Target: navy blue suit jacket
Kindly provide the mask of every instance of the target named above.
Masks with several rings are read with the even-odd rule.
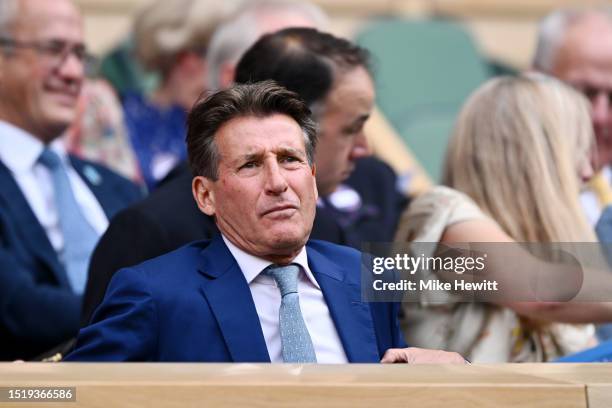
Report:
[[[74,336],[78,331],[81,306],[81,297],[72,293],[65,271],[43,228],[40,224],[8,168],[0,161],[0,360],[30,359]],[[142,191],[132,183],[101,166],[72,157],[72,165],[94,194],[109,219],[118,211],[142,196]]]
[[[123,269],[116,273],[111,282],[103,302],[93,315],[91,324],[80,331],[75,349],[65,361],[185,361],[216,362],[270,362],[265,340],[247,281],[222,239],[218,234],[212,241],[198,241],[134,267]],[[311,240],[307,245],[308,263],[320,286],[349,361],[357,363],[379,362],[386,349],[404,346],[397,319],[398,305],[390,303],[365,303],[361,301],[360,251],[322,241]]]

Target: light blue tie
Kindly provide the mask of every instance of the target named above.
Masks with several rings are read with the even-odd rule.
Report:
[[[99,237],[97,233],[85,218],[79,205],[76,200],[66,171],[59,156],[54,152],[45,147],[39,158],[39,162],[49,169],[52,176],[55,201],[65,246],[59,256],[66,270],[68,279],[74,293],[82,295],[86,283],[89,260]]]
[[[283,361],[287,363],[316,363],[316,356],[313,345],[301,312],[297,287],[297,280],[299,272],[299,266],[295,264],[285,266],[271,265],[264,270],[263,273],[274,278],[281,293],[282,297],[279,314],[279,321],[282,349]]]

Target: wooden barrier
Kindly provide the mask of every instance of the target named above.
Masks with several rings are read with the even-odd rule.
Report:
[[[117,407],[267,407],[408,407],[511,407],[600,408],[612,406],[612,364],[549,364],[452,366],[448,365],[303,365],[218,364],[106,363],[0,363],[0,407],[58,406],[65,407]],[[20,389],[27,387],[75,387],[76,402],[7,402],[7,388]]]

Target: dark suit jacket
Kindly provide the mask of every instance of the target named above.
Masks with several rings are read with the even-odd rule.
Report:
[[[81,326],[87,325],[95,309],[103,299],[107,287],[114,273],[121,268],[132,266],[176,249],[190,242],[210,238],[218,232],[213,218],[207,216],[199,210],[192,195],[191,188],[192,175],[187,166],[184,165],[172,171],[173,178],[166,181],[146,199],[122,211],[112,220],[108,229],[101,239],[92,257],[86,290],[84,297]],[[333,214],[317,214],[311,235],[312,239],[322,239],[337,243],[345,243],[342,231],[333,219]]]
[[[134,267],[121,270],[113,277],[104,300],[93,316],[91,325],[80,330],[75,350],[67,356],[66,361],[189,361],[212,362],[269,362],[270,360],[254,302],[247,281],[219,234],[211,241],[199,241]],[[361,253],[353,249],[320,241],[309,241],[307,248],[309,266],[321,288],[332,318],[349,361],[357,363],[378,362],[387,349],[405,346],[398,325],[398,303],[361,303]]]
[[[43,229],[9,170],[4,164],[0,164],[0,360],[29,359],[72,337],[78,330],[82,298],[71,291],[65,271]],[[141,197],[141,190],[130,182],[103,167],[71,157],[72,165],[93,193],[109,218],[123,207]]]
[[[355,211],[347,212],[336,209],[324,198],[327,205],[325,210],[333,217],[343,230],[347,245],[361,250],[363,242],[389,242],[393,241],[399,219],[408,202],[408,198],[398,191],[397,176],[389,165],[375,157],[366,157],[357,161],[354,170],[344,184],[354,189],[360,196],[362,203],[361,207]]]

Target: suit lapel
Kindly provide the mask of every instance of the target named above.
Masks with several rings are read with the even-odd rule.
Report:
[[[96,167],[84,161],[79,159],[74,156],[70,155],[70,162],[80,177],[86,184],[90,190],[94,195],[105,213],[106,217],[110,220],[115,213],[125,207],[125,201],[121,201],[116,193],[112,191],[112,187]]]
[[[49,240],[44,229],[39,222],[22,192],[7,167],[2,162],[0,164],[0,196],[7,211],[7,216],[13,221],[13,225],[17,226],[16,234],[20,235],[20,240],[23,245],[27,246],[30,252],[45,263],[55,276],[60,285],[66,287],[70,287],[68,280],[63,267],[60,263],[56,253]]]
[[[201,287],[202,292],[208,303],[216,319],[227,347],[234,362],[270,362],[269,356],[259,319],[248,284],[238,265],[223,241],[221,236],[217,234],[209,246],[202,251],[202,261],[199,272],[207,278]]]
[[[380,359],[377,346],[376,337],[369,306],[361,301],[361,291],[357,285],[349,283],[345,278],[347,273],[355,273],[331,261],[321,253],[307,246],[309,265],[323,292],[324,297],[341,340],[348,359],[350,363],[379,362]]]

